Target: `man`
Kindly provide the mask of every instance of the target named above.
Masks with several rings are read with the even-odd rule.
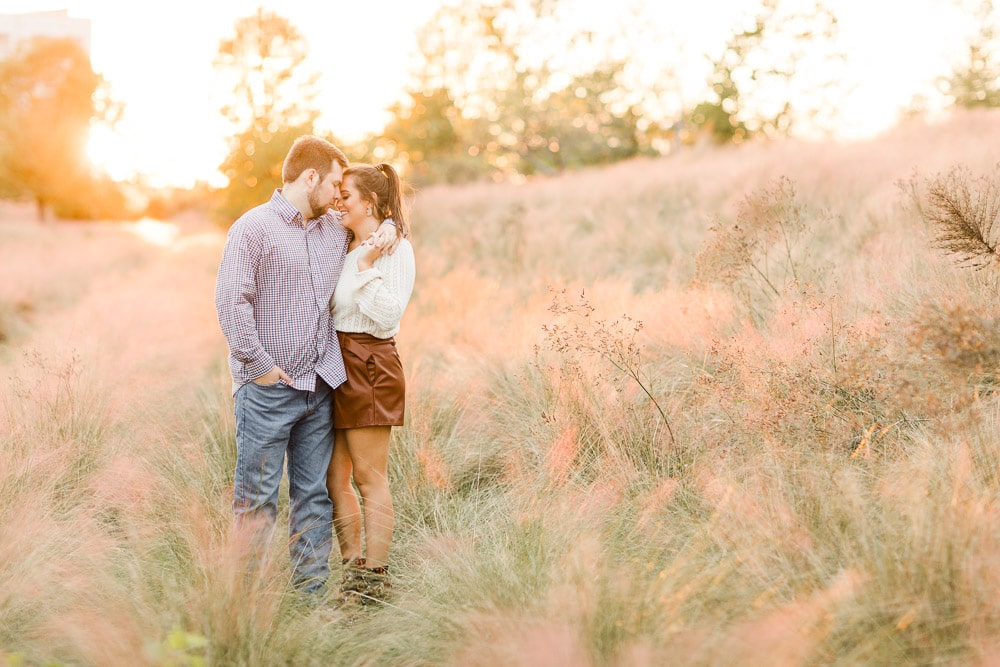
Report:
[[[277,514],[278,491],[286,454],[289,479],[291,583],[306,593],[320,593],[329,575],[328,561],[332,546],[332,505],[325,486],[333,439],[331,390],[346,380],[343,360],[328,308],[346,256],[347,234],[331,207],[338,196],[347,159],[340,149],[319,137],[303,136],[292,145],[282,166],[283,187],[275,191],[270,201],[243,214],[230,229],[219,270],[215,298],[220,325],[229,344],[235,406],[237,453],[234,486],[234,512],[238,523],[250,531],[255,562],[271,538]],[[391,219],[375,235],[376,244],[390,252],[397,238]]]

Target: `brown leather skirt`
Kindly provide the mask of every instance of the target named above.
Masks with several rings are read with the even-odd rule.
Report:
[[[348,379],[334,391],[334,428],[353,428],[369,426],[399,426],[403,424],[405,401],[405,382],[402,365],[393,338],[381,339],[368,334],[337,332],[342,351]]]

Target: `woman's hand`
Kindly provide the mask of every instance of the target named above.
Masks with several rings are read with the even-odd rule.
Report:
[[[377,242],[373,237],[370,237],[361,244],[362,251],[358,259],[358,267],[359,271],[364,271],[372,268],[375,260],[381,255],[383,251],[379,246]]]

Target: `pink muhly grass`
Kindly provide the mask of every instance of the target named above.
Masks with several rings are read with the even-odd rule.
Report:
[[[567,481],[573,463],[579,451],[579,446],[577,440],[579,429],[574,425],[569,425],[559,434],[546,453],[546,467],[553,480],[559,482]]]
[[[715,639],[710,654],[746,665],[764,666],[801,664],[809,659],[833,629],[830,619],[837,606],[853,597],[864,583],[864,576],[855,571],[842,571],[828,586],[806,597],[794,600],[765,613],[754,616],[723,631],[721,636]]]
[[[541,664],[553,667],[576,667],[590,663],[578,632],[572,626],[548,620],[498,614],[492,615],[482,614],[466,619],[462,622],[465,641],[450,664],[473,667],[491,667],[502,664],[517,667],[528,667]]]
[[[417,457],[422,467],[424,476],[434,488],[440,491],[447,491],[452,488],[452,484],[448,467],[443,459],[433,446],[428,444],[420,448],[417,453]]]
[[[636,518],[636,527],[643,532],[652,530],[658,521],[664,521],[664,509],[673,498],[677,491],[677,487],[679,483],[677,479],[668,478],[660,483],[646,494]]]

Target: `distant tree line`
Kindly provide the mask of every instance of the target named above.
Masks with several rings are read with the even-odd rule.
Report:
[[[792,100],[801,97],[800,66],[817,66],[815,60],[834,61],[843,57],[825,48],[835,33],[836,19],[818,0],[810,10],[784,11],[779,0],[762,0],[759,11],[738,27],[713,62],[706,99],[690,110],[678,102],[675,116],[652,116],[641,107],[644,97],[681,97],[672,78],[638,82],[628,75],[633,63],[620,46],[642,29],[645,19],[634,2],[617,10],[617,44],[588,31],[561,29],[565,12],[574,10],[573,0],[470,0],[444,4],[420,30],[412,82],[390,110],[391,119],[381,132],[349,150],[358,159],[390,160],[405,164],[410,182],[421,184],[543,174],[657,153],[704,136],[721,143],[789,133],[794,123],[816,112],[793,107]],[[294,136],[278,137],[264,126],[302,129],[315,119],[301,112],[313,93],[284,98],[276,91],[294,76],[298,61],[283,51],[305,52],[301,34],[281,16],[261,12],[236,24],[236,38],[222,42],[219,64],[234,80],[237,103],[223,111],[237,125],[229,157],[222,168],[230,179],[221,218],[230,220],[262,197],[258,190],[277,186],[277,173],[266,174]],[[248,89],[273,100],[295,99],[299,106],[283,108],[246,99]],[[814,87],[836,92],[840,81],[808,77]],[[232,111],[255,108],[256,119],[234,117]],[[261,140],[271,145],[261,152]]]
[[[675,75],[637,81],[629,39],[649,28],[638,4],[628,1],[615,11],[611,37],[583,29],[562,29],[575,0],[470,0],[444,4],[419,32],[412,81],[390,110],[390,120],[381,132],[351,147],[328,135],[354,158],[394,161],[405,166],[409,181],[422,184],[546,174],[671,150],[702,139],[722,144],[789,134],[804,123],[822,127],[849,85],[843,69],[844,55],[835,51],[837,19],[821,0],[809,4],[764,0],[734,24],[730,36],[717,52],[708,54],[705,94],[692,105],[686,104]],[[122,111],[80,47],[70,40],[37,39],[0,64],[0,197],[35,201],[40,215],[50,210],[61,217],[116,218],[126,210],[124,195],[107,176],[94,171],[84,152],[92,123],[113,123]],[[304,133],[316,133],[318,75],[307,68],[308,46],[301,32],[280,14],[261,9],[235,22],[233,33],[221,41],[214,66],[232,89],[221,111],[233,127],[227,156],[220,167],[229,184],[213,194],[215,215],[226,224],[279,188],[281,160],[294,138]],[[951,0],[976,19],[977,32],[969,38],[968,57],[938,84],[950,103],[958,107],[1000,106],[1000,57],[993,0]],[[672,100],[672,108],[652,110],[645,104],[650,98]],[[163,197],[153,198],[158,212],[170,209]]]

